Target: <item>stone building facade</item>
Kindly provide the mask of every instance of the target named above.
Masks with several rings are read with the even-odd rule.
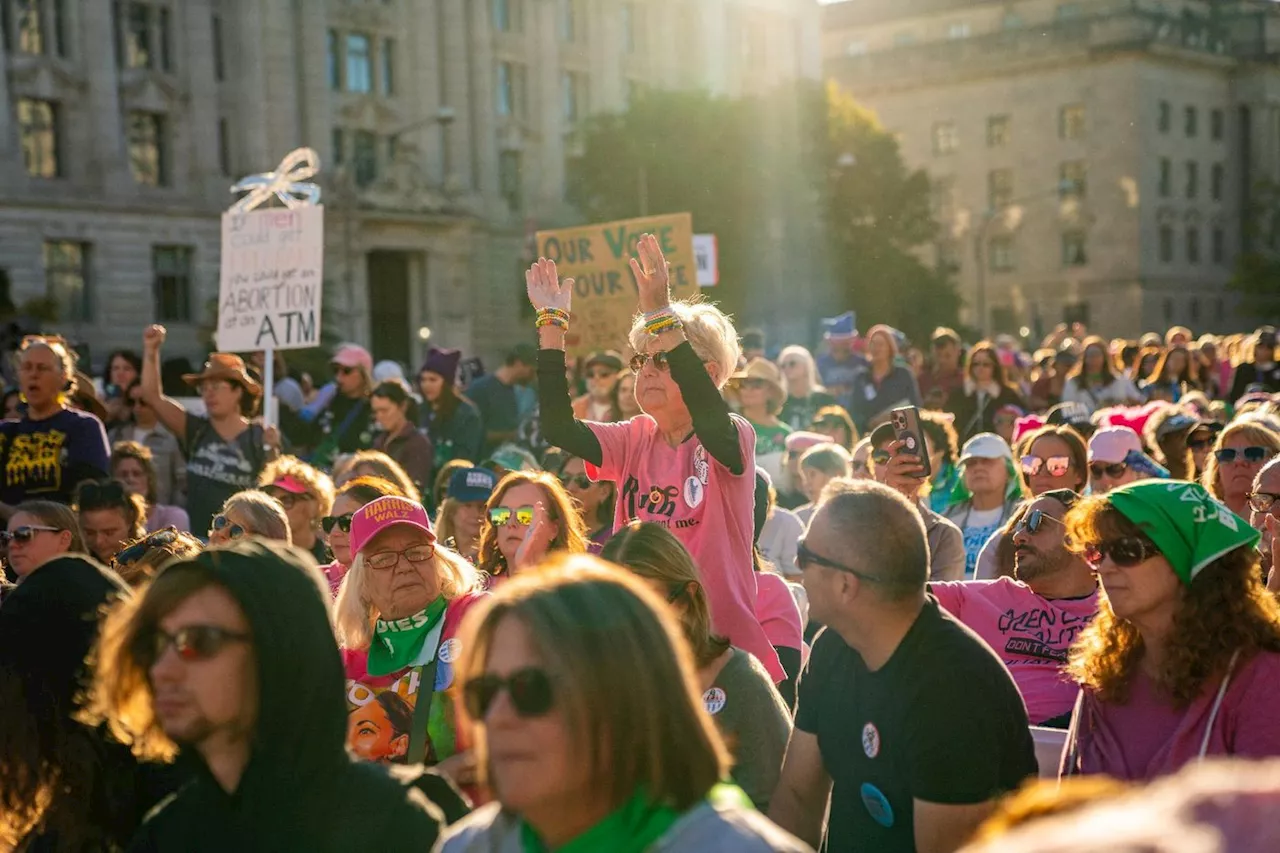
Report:
[[[1234,330],[1248,324],[1224,286],[1245,243],[1250,194],[1261,179],[1280,177],[1280,16],[1275,3],[1130,0],[978,0],[861,0],[825,7],[823,32],[825,71],[878,114],[886,129],[897,134],[907,163],[927,169],[935,183],[939,262],[955,265],[971,325],[993,331],[1046,330],[1059,322],[1080,319],[1103,333],[1130,334],[1182,322],[1198,330]]]
[[[788,78],[820,76],[819,8],[815,0],[111,0],[0,0],[0,287],[16,305],[50,295],[58,300],[60,330],[90,345],[95,364],[115,347],[138,347],[142,325],[156,320],[170,326],[173,354],[202,355],[198,334],[217,291],[220,215],[232,199],[227,189],[239,176],[271,169],[293,148],[308,144],[320,153],[326,215],[326,323],[339,337],[369,344],[377,357],[417,363],[425,328],[434,342],[494,357],[524,333],[522,263],[527,263],[532,231],[575,221],[564,201],[566,160],[575,154],[575,124],[592,113],[621,109],[642,87],[698,87],[729,95],[763,90]]]

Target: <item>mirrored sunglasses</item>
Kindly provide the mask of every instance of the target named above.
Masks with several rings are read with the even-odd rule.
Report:
[[[668,352],[660,351],[651,354],[639,353],[632,356],[629,363],[631,369],[635,374],[641,372],[646,365],[651,359],[656,369],[662,371],[669,371]]]
[[[1043,469],[1052,477],[1062,477],[1068,473],[1071,463],[1070,457],[1066,456],[1041,457],[1032,455],[1025,455],[1020,459],[1022,471],[1028,476],[1036,476]]]
[[[533,521],[534,507],[526,505],[513,509],[509,507],[494,507],[489,510],[488,515],[491,524],[496,527],[504,526],[511,520],[513,513],[517,524],[527,526]]]
[[[246,529],[241,525],[232,522],[224,515],[221,514],[214,517],[211,522],[210,533],[225,531],[229,538],[234,539],[240,538],[247,533]]]
[[[172,634],[156,628],[153,632],[148,651],[150,658],[144,662],[148,668],[160,660],[169,648],[173,648],[182,660],[188,662],[195,662],[208,660],[214,657],[230,644],[236,642],[248,642],[251,638],[249,634],[234,632],[217,626],[201,625],[190,625],[182,628]]]
[[[1248,497],[1250,507],[1255,511],[1261,513],[1270,513],[1276,506],[1276,501],[1280,496],[1274,493],[1260,492],[1253,492]]]
[[[1058,524],[1064,524],[1063,521],[1047,514],[1040,510],[1032,510],[1017,523],[1014,528],[1014,533],[1025,532],[1032,535],[1036,535],[1043,526],[1045,521],[1051,521]]]

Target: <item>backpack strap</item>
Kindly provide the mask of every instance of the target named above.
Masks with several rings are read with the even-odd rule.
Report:
[[[432,660],[427,664],[419,668],[419,688],[414,710],[407,759],[410,764],[418,764],[425,763],[429,747],[428,727],[431,707],[434,699],[437,664],[437,656],[433,655]]]

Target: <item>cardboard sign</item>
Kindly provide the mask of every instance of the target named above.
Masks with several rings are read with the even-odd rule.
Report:
[[[710,287],[718,285],[719,281],[718,260],[718,244],[716,236],[712,234],[697,234],[692,237],[696,261],[697,282],[700,287]]]
[[[670,268],[670,287],[673,299],[687,298],[698,292],[691,214],[685,213],[649,217],[552,231],[541,231],[536,234],[538,256],[553,260],[561,277],[575,279],[570,327],[566,339],[566,349],[570,356],[583,356],[602,349],[629,350],[627,339],[638,305],[637,289],[629,265],[640,235],[654,233]]]
[[[244,212],[229,211],[223,214],[219,304],[216,339],[219,351],[244,352],[315,347],[320,343],[323,249],[323,206],[288,208],[266,208]]]

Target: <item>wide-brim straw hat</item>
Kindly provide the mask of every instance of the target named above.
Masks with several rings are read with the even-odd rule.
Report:
[[[787,393],[783,384],[780,370],[773,362],[762,358],[753,358],[744,368],[730,378],[730,387],[735,393],[739,393],[741,383],[746,380],[762,380],[768,383],[771,394],[776,397],[777,404],[780,408],[787,398]]]
[[[193,374],[184,374],[182,380],[188,384],[194,386],[205,380],[226,380],[240,384],[247,392],[256,397],[261,395],[263,387],[248,373],[245,363],[241,357],[231,353],[215,352],[210,355],[201,372]]]

